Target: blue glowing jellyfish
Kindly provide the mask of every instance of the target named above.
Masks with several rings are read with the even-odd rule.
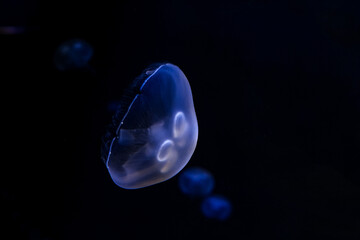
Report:
[[[211,193],[214,187],[214,179],[211,173],[208,171],[202,168],[198,167],[192,167],[183,171],[179,178],[179,186],[181,191],[185,194],[189,196],[193,196],[196,197],[201,196],[205,196]]]
[[[203,200],[201,207],[203,213],[205,217],[212,219],[218,220],[222,221],[228,219],[232,211],[232,206],[229,200],[223,196],[218,195],[214,195],[208,197]]]
[[[78,39],[74,39],[65,42],[60,45],[57,49],[54,56],[54,61],[55,65],[58,70],[63,71],[73,69],[79,69],[87,67],[88,63],[91,58],[93,54],[93,49],[90,44],[82,40]]]
[[[187,164],[195,149],[198,136],[198,126],[189,82],[182,71],[176,66],[169,63],[152,65],[136,78],[124,94],[119,107],[108,130],[103,139],[102,158],[106,165],[113,180],[118,186],[128,189],[134,189],[149,186],[166,180],[174,176]]]

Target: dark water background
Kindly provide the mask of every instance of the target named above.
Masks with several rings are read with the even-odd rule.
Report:
[[[1,193],[2,205],[1,215],[5,220],[4,230],[14,239],[142,239],[146,238],[179,239],[360,239],[360,4],[346,1],[281,1],[247,0],[213,2],[188,0],[95,2],[87,1],[4,1],[0,19],[5,26],[25,26],[25,32],[15,35],[0,35],[0,45],[3,134],[3,145]],[[121,189],[114,184],[100,158],[100,138],[111,118],[106,106],[109,101],[118,100],[124,88],[148,65],[158,61],[169,61],[181,67],[190,81],[199,123],[199,142],[189,166],[201,166],[212,172],[216,180],[215,193],[225,194],[233,202],[233,213],[228,221],[218,222],[205,219],[199,209],[200,202],[183,197],[177,185],[177,177],[152,187],[132,191]],[[58,45],[72,38],[82,38],[94,47],[94,56],[90,63],[92,70],[60,72],[53,66],[53,55]]]

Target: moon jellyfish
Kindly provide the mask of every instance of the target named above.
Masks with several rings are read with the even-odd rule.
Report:
[[[229,200],[223,196],[218,195],[214,195],[208,197],[203,200],[201,207],[204,216],[208,218],[222,221],[227,219],[230,215],[232,210],[232,206]]]
[[[214,187],[214,179],[211,173],[208,171],[202,168],[198,167],[194,167],[184,170],[179,178],[179,187],[182,192],[187,195],[190,196],[196,197],[201,196],[205,196],[211,193]]]
[[[189,161],[195,149],[198,136],[198,127],[190,85],[183,72],[176,66],[170,63],[150,65],[141,75],[136,78],[125,92],[121,100],[120,105],[107,132],[103,138],[102,158],[106,165],[112,179],[118,186],[128,189],[134,189],[149,186],[167,180],[177,174]]]
[[[92,46],[83,40],[78,39],[74,39],[65,42],[60,45],[57,49],[54,56],[54,61],[55,65],[58,70],[63,71],[73,69],[78,69],[86,67],[93,54],[93,50]]]

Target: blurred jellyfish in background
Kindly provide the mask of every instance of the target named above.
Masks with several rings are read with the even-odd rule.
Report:
[[[199,167],[191,167],[182,172],[178,180],[180,190],[186,195],[190,197],[195,197],[202,198],[202,202],[200,207],[203,214],[206,218],[222,221],[226,220],[230,215],[232,211],[232,206],[229,200],[225,197],[221,195],[210,195],[214,189],[215,181],[213,175],[207,170],[203,168]]]
[[[190,196],[191,197],[202,197],[210,194],[212,191],[214,187],[215,180],[211,173],[205,169],[198,167],[191,167],[182,172],[178,180],[180,190],[186,195]]]
[[[168,63],[152,64],[139,75],[124,93],[120,103],[106,134],[103,138],[102,153],[102,158],[108,169],[111,177],[118,186],[128,189],[134,189],[149,186],[167,180],[177,174],[189,161],[195,149],[198,136],[198,127],[190,85],[184,73],[175,65]]]
[[[113,101],[109,101],[107,105],[107,110],[108,112],[113,114],[113,113],[117,112],[116,111],[119,107],[121,103],[121,100],[111,100]]]
[[[213,219],[223,221],[229,218],[230,215],[232,211],[232,206],[230,202],[226,197],[219,195],[211,195],[213,196],[206,197],[203,201],[201,205],[201,209],[204,216],[210,219]]]
[[[21,26],[0,26],[0,35],[12,35],[21,34],[25,32],[25,27]]]
[[[86,68],[90,59],[93,55],[93,49],[91,45],[85,41],[80,39],[72,39],[61,44],[57,49],[54,56],[54,61],[55,65],[58,70],[63,71],[74,69],[79,69]]]

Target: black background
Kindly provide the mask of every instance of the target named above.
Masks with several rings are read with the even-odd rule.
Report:
[[[131,239],[157,238],[162,239],[360,239],[360,67],[360,5],[345,1],[281,1],[247,0],[213,2],[191,0],[94,2],[88,1],[50,1],[46,2],[32,1],[4,1],[1,5],[1,21],[4,26],[15,25],[26,27],[24,33],[16,35],[0,35],[3,144],[1,195],[3,201],[1,213],[6,222],[2,227],[11,239]],[[200,200],[186,198],[178,189],[177,176],[163,183],[137,190],[123,190],[113,183],[100,157],[100,139],[112,116],[107,110],[107,102],[120,99],[123,90],[147,65],[159,61],[169,61],[179,66],[187,76],[191,85],[199,126],[199,141],[195,152],[188,166],[201,166],[213,172],[216,182],[215,193],[225,195],[233,203],[233,213],[226,222],[218,222],[205,219],[199,209]],[[94,52],[89,69],[60,72],[53,65],[53,55],[60,43],[73,38],[82,38],[93,46]]]

